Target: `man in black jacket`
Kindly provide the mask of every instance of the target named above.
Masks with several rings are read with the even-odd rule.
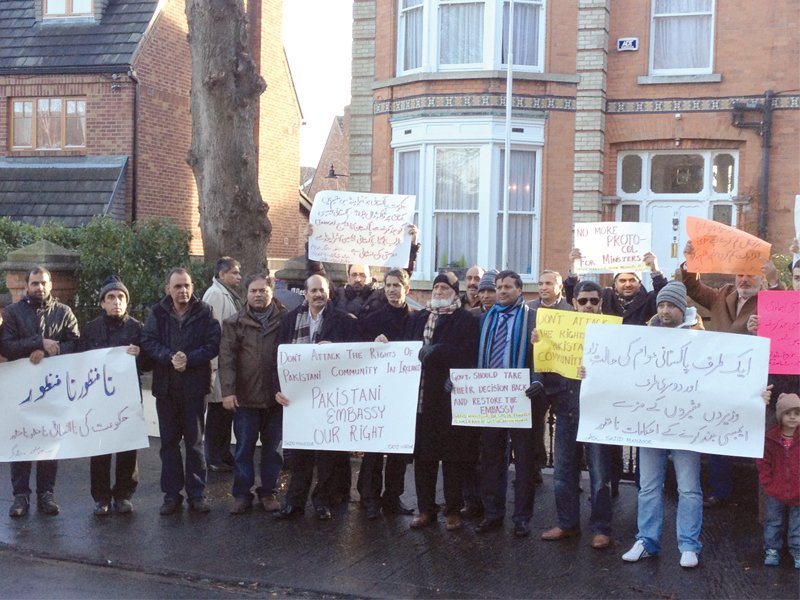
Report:
[[[163,515],[174,514],[184,501],[180,491],[185,487],[190,510],[197,512],[208,512],[210,508],[204,494],[207,473],[203,445],[204,398],[211,388],[211,361],[219,352],[221,329],[210,307],[195,296],[191,275],[184,268],[173,268],[168,275],[166,289],[167,295],[153,307],[144,327],[141,347],[154,363],[153,384],[152,391],[155,396],[161,442],[160,456],[162,461],[161,488],[166,496],[159,512]],[[180,446],[182,438],[186,449],[185,470],[182,461]]]
[[[149,370],[149,361],[140,351],[142,323],[128,314],[129,292],[123,282],[114,275],[103,281],[99,296],[99,303],[104,312],[101,316],[87,323],[78,344],[79,351],[127,346],[127,353],[136,357],[138,371]],[[138,482],[137,450],[117,452],[115,482],[111,488],[111,454],[92,456],[90,460],[90,490],[95,503],[94,514],[99,517],[110,515],[112,497],[117,513],[128,514],[132,512],[133,507],[130,499],[137,488]]]
[[[37,266],[26,275],[26,297],[6,308],[4,325],[2,331],[2,352],[10,361],[28,357],[36,365],[45,357],[71,353],[76,350],[79,336],[78,323],[71,309],[51,296],[52,285],[51,274],[45,267]],[[57,471],[57,462],[53,460],[37,461],[37,506],[40,513],[51,515],[59,514],[59,506],[54,502],[53,492]],[[30,490],[29,483],[32,461],[18,461],[11,464],[11,472],[14,500],[9,512],[11,517],[20,517],[28,514]]]

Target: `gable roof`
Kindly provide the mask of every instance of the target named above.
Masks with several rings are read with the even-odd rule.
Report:
[[[31,73],[125,72],[130,66],[135,52],[158,6],[158,0],[109,0],[100,22],[90,18],[74,18],[52,19],[37,22],[35,18],[34,0],[1,0],[0,5],[0,74]]]

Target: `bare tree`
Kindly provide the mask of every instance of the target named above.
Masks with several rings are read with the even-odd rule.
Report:
[[[210,261],[227,254],[241,261],[244,273],[266,268],[268,242],[272,228],[267,216],[268,208],[262,200],[258,185],[254,128],[261,95],[267,85],[258,72],[248,43],[247,20],[243,0],[186,0],[192,68],[191,102],[192,124],[192,143],[186,159],[193,171],[199,195],[200,225],[205,255]]]

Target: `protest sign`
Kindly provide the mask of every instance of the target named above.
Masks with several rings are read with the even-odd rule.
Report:
[[[530,373],[528,369],[450,369],[450,378],[454,387],[451,395],[452,425],[483,427],[516,428],[531,428],[531,404],[525,393],[530,383]]]
[[[617,316],[575,312],[543,308],[536,310],[536,330],[539,341],[533,346],[535,371],[540,372],[554,372],[571,379],[579,379],[579,370],[583,361],[584,338],[586,326],[590,323],[622,324],[622,317]]]
[[[800,195],[796,195],[795,198],[794,218],[795,234],[795,239],[800,241]],[[792,265],[793,265],[800,260],[800,253],[793,253],[792,258]]]
[[[769,372],[775,374],[800,374],[800,291],[761,291],[758,295],[758,335],[770,339],[770,355]]]
[[[580,273],[629,272],[637,272],[650,269],[644,264],[643,255],[651,251],[652,237],[652,227],[651,223],[625,222],[597,222],[595,223],[575,223],[574,228],[574,243],[581,253],[581,259],[575,263],[575,272]]]
[[[346,264],[356,263],[375,266],[404,268],[408,266],[411,238],[407,231],[415,206],[415,196],[332,191],[332,190],[317,192],[309,219],[313,232],[309,240],[309,259]]]
[[[764,442],[764,403],[760,395],[766,387],[770,341],[754,336],[673,328],[591,324],[586,329],[584,360],[586,375],[581,387],[578,440],[598,443],[696,451],[712,454],[753,457],[762,457]]]
[[[393,453],[413,453],[419,384],[421,370],[418,358],[421,342],[392,342],[386,343],[289,344],[278,346],[278,368],[282,392],[290,399],[283,412],[283,448],[292,448]]]
[[[764,261],[769,260],[771,248],[770,244],[748,233],[715,221],[689,216],[686,222],[687,232],[695,253],[687,258],[686,267],[689,272],[696,273],[741,274],[761,275]]]
[[[127,354],[125,346],[50,357],[35,365],[27,358],[0,364],[0,377],[5,387],[1,400],[5,416],[0,427],[0,461],[29,461],[86,457],[148,447],[148,441],[142,408],[139,383],[134,356]]]

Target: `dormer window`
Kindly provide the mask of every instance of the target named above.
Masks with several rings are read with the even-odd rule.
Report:
[[[94,0],[43,0],[43,14],[45,18],[53,17],[93,16],[94,12]]]

